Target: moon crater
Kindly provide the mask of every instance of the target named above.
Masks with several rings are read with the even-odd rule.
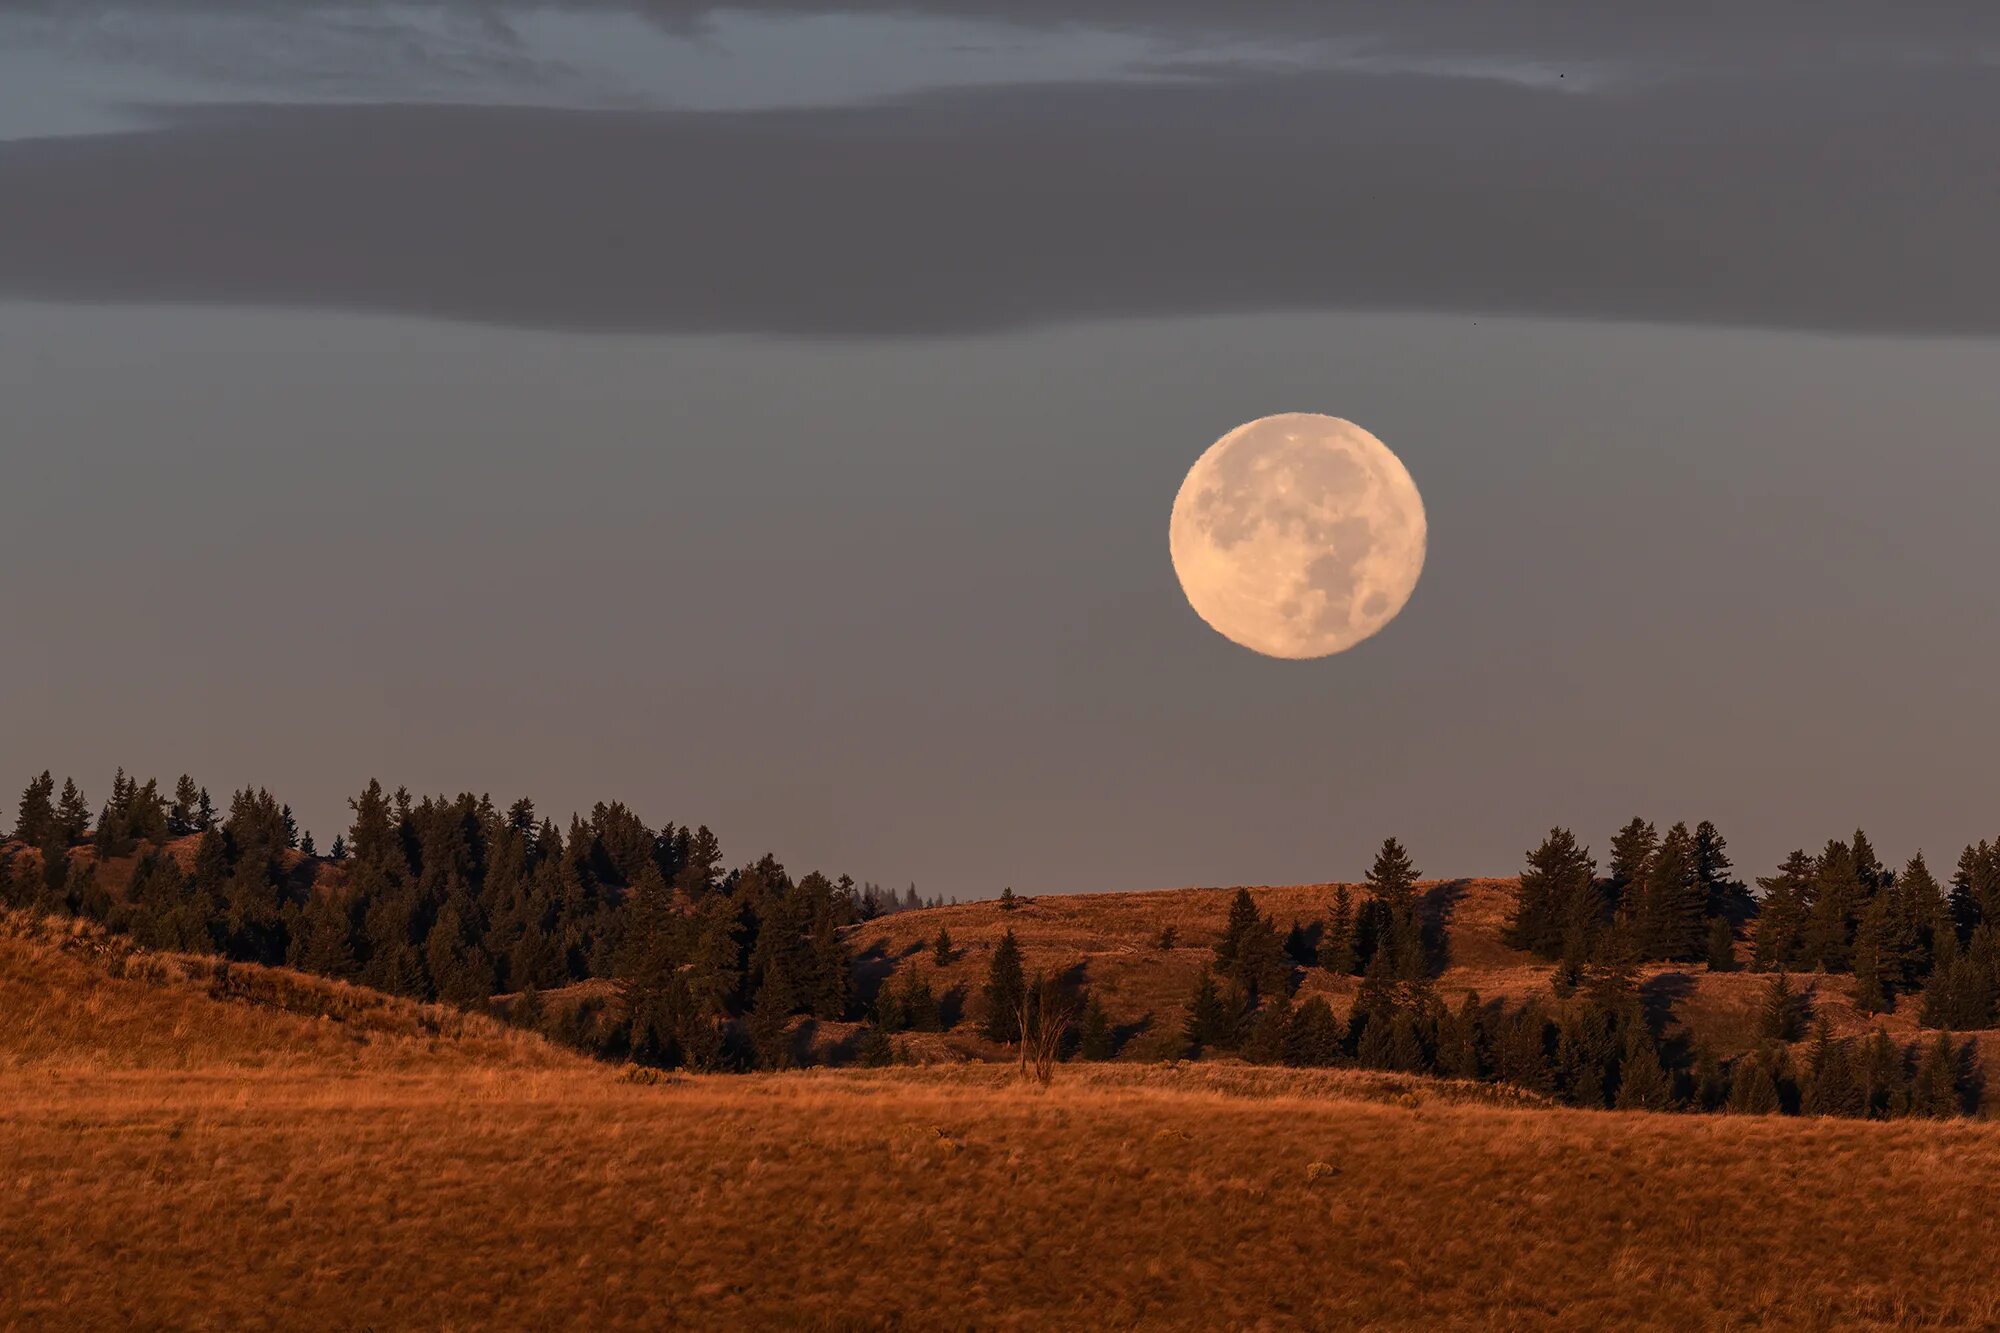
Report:
[[[1293,412],[1267,417],[1240,426],[1213,444],[1190,469],[1175,500],[1170,526],[1170,550],[1176,573],[1195,612],[1220,634],[1256,652],[1282,659],[1316,658],[1344,651],[1380,631],[1406,604],[1423,569],[1428,526],[1420,494],[1403,463],[1376,437],[1345,419]]]

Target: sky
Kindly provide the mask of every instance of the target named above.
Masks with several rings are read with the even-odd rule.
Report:
[[[957,896],[1355,878],[1390,833],[1433,875],[1508,874],[1553,823],[1599,849],[1628,816],[1718,821],[1746,873],[1864,824],[1884,855],[1951,863],[1964,841],[1999,835],[1999,355],[2000,11],[1986,4],[1656,6],[1013,0],[747,5],[0,0],[0,579],[16,637],[0,655],[0,762],[75,775],[100,799],[114,769],[273,789],[326,845],[369,776],[422,791],[531,795],[551,815],[621,798],[650,820],[712,824],[729,852]],[[1308,663],[1259,658],[1214,634],[1187,607],[1167,557],[1167,516],[1186,468],[1229,428],[1284,410],[1352,418],[1400,454],[1425,496],[1432,543],[1423,578],[1402,617],[1351,653]]]

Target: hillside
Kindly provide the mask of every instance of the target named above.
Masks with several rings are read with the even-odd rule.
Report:
[[[1015,932],[1029,974],[1065,975],[1090,988],[1122,1033],[1121,1059],[1158,1060],[1182,1054],[1179,1026],[1184,1005],[1219,938],[1235,888],[1194,888],[1144,892],[1046,896],[1019,899],[1013,911],[989,900],[900,913],[858,925],[848,934],[865,990],[872,990],[912,969],[923,969],[959,1024],[940,1041],[917,1033],[906,1039],[916,1054],[940,1057],[990,1054],[972,1030],[992,950],[1007,930]],[[1514,1005],[1532,996],[1548,1000],[1553,966],[1503,944],[1500,936],[1517,888],[1515,879],[1430,881],[1421,886],[1426,912],[1446,930],[1448,960],[1436,983],[1440,995],[1452,1004],[1469,991]],[[1752,1047],[1768,977],[1748,971],[1712,973],[1702,964],[1653,964],[1640,967],[1641,993],[1654,1025],[1670,1040],[1707,1042],[1725,1057]],[[1916,1000],[1908,996],[1892,1013],[1867,1017],[1852,1006],[1852,977],[1820,975],[1799,979],[1837,1035],[1863,1035],[1878,1025],[1905,1041],[1917,1038]],[[1323,921],[1331,915],[1337,884],[1249,887],[1256,905],[1281,928]],[[1301,972],[1299,995],[1323,994],[1341,1014],[1351,1007],[1359,980],[1308,967]],[[940,967],[930,947],[941,929],[949,932],[954,960]],[[1161,933],[1172,928],[1172,947],[1160,948]],[[1352,883],[1346,887],[1358,901],[1366,889]]]
[[[249,1071],[309,1068],[316,1076],[338,1071],[358,1075],[459,1064],[489,1069],[569,1067],[579,1058],[486,1016],[408,1000],[306,974],[201,956],[147,952],[91,923],[0,911],[0,1071],[108,1070]]]
[[[663,1075],[585,1061],[492,1021],[289,972],[137,950],[94,927],[13,913],[0,919],[0,1147],[11,1185],[0,1197],[0,1305],[18,1326],[657,1326],[668,1311],[681,1326],[1155,1326],[1680,1327],[1717,1321],[1891,1327],[1989,1324],[2000,1312],[2000,1282],[1965,1228],[1985,1213],[1981,1180],[2000,1165],[2000,1128],[1974,1123],[1881,1123],[1572,1112],[1506,1088],[1352,1070],[1302,1071],[1208,1062],[1064,1067],[1044,1090],[990,1064],[736,1076]],[[1130,1010],[1197,958],[1225,895],[1188,891],[947,908],[867,923],[865,951],[899,952],[949,921],[972,967],[988,937],[1012,925],[1042,966],[1080,962]],[[1189,937],[1186,955],[1152,961],[1141,946],[1170,920]],[[1324,887],[1259,892],[1268,910],[1309,912]],[[1451,887],[1454,909],[1490,910],[1493,889]],[[1505,958],[1476,954],[1467,976],[1508,973]]]
[[[1988,1261],[1985,1183],[2000,1167],[2000,1126],[1593,1113],[1549,1107],[1495,1088],[1351,1070],[1295,1071],[1228,1064],[1067,1067],[1043,1090],[989,1065],[732,1076],[638,1075],[576,1059],[472,1017],[455,1029],[427,1008],[264,970],[220,988],[207,961],[136,954],[89,932],[48,931],[11,917],[0,944],[0,1152],[0,1307],[17,1327],[858,1327],[1201,1327],[1578,1328],[1990,1326],[2000,1315],[2000,1277]]]

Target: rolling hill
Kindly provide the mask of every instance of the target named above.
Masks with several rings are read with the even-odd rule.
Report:
[[[0,1306],[10,1327],[1051,1327],[1677,1328],[1991,1326],[2000,1316],[1984,1182],[2000,1169],[2000,1127],[1974,1122],[1869,1122],[1574,1111],[1491,1087],[1352,1070],[1294,1071],[1223,1062],[1068,1066],[1044,1089],[988,1064],[691,1076],[599,1065],[492,1022],[284,972],[132,950],[95,929],[11,916],[0,935]],[[1008,917],[1048,966],[1082,946],[1098,968],[1170,913],[1191,933],[1207,928],[1213,895],[1029,903]],[[974,957],[996,908],[944,908]],[[889,943],[935,933],[915,914],[868,926]],[[1128,1009],[1171,976],[1132,962]],[[1097,913],[1107,938],[1077,933]]]
[[[1029,974],[1067,975],[1088,987],[1126,1037],[1120,1059],[1171,1059],[1184,1054],[1179,1029],[1184,1006],[1221,933],[1235,888],[1195,888],[1126,893],[1054,895],[1020,899],[1012,911],[990,900],[899,913],[854,926],[848,935],[865,988],[872,990],[916,968],[926,973],[958,1023],[940,1039],[915,1033],[904,1039],[918,1059],[978,1058],[996,1054],[975,1036],[973,1017],[992,951],[1006,931],[1013,930]],[[1453,1005],[1467,992],[1512,1006],[1532,997],[1549,1000],[1553,966],[1503,944],[1501,937],[1518,881],[1483,877],[1423,883],[1424,910],[1444,927],[1448,958],[1435,983],[1442,998]],[[1757,1020],[1769,978],[1749,971],[1711,972],[1704,964],[1648,964],[1639,969],[1641,995],[1654,1025],[1666,1038],[1710,1044],[1723,1057],[1755,1045]],[[1905,1042],[1917,1039],[1916,1000],[1908,996],[1889,1014],[1869,1016],[1852,1003],[1852,977],[1819,975],[1799,979],[1817,1015],[1825,1015],[1837,1036],[1862,1036],[1878,1025]],[[1330,884],[1248,887],[1259,909],[1282,929],[1327,920],[1339,885]],[[1321,993],[1341,1014],[1351,1007],[1360,980],[1309,967],[1300,972],[1299,997]],[[941,929],[949,934],[955,957],[940,966],[931,947]],[[1171,944],[1162,948],[1162,932],[1171,929]],[[1357,901],[1366,889],[1348,884]]]

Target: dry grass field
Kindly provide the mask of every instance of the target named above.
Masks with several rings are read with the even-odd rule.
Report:
[[[490,1022],[282,973],[133,954],[99,935],[11,920],[0,940],[0,1326],[25,1328],[1398,1327],[1408,1328],[1989,1327],[2000,1321],[2000,1227],[1987,1198],[2000,1167],[2000,1128],[1982,1123],[1862,1122],[1594,1113],[1544,1107],[1491,1088],[1352,1071],[1301,1072],[1222,1064],[1067,1067],[1043,1090],[992,1064],[705,1077],[640,1076],[584,1061]]]

